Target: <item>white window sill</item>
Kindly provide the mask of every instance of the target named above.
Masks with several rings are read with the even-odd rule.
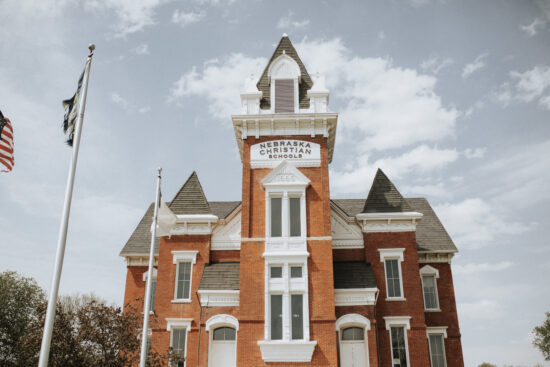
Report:
[[[438,308],[439,309],[425,309],[425,312],[441,312],[442,310]]]
[[[406,298],[402,297],[392,297],[391,298],[387,298],[384,300],[389,302],[392,301],[406,301]]]
[[[170,301],[172,302],[170,303],[191,303],[191,299],[174,299]]]
[[[317,341],[305,341],[303,340],[287,341],[276,340],[278,341],[258,341],[258,342],[264,362],[311,362],[312,357]]]

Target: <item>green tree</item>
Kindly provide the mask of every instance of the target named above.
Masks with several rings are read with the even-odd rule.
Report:
[[[0,365],[6,367],[19,366],[23,365],[20,360],[19,345],[24,341],[27,331],[29,325],[38,318],[37,310],[39,305],[45,301],[45,295],[34,279],[21,276],[15,272],[11,271],[0,272]]]
[[[484,362],[481,364],[477,366],[480,367],[496,367],[498,366],[490,363]]]
[[[546,361],[550,360],[550,312],[546,312],[546,319],[541,326],[538,326],[533,329],[534,337],[533,343],[542,353]]]

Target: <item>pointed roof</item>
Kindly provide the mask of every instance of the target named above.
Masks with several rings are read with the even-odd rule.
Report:
[[[380,168],[379,168],[376,174],[363,209],[362,213],[379,213],[402,212],[410,212],[412,209],[400,193],[389,179]]]
[[[307,96],[307,91],[312,88],[313,83],[304,65],[298,55],[288,36],[285,34],[281,39],[260,78],[257,84],[257,87],[259,91],[263,92],[263,96],[260,102],[260,109],[270,109],[271,104],[270,97],[270,82],[268,76],[268,69],[272,62],[278,57],[284,53],[293,59],[299,66],[301,73],[301,81],[299,84],[299,104],[300,108],[309,108],[309,99]]]
[[[176,214],[212,214],[210,207],[204,193],[196,172],[194,170],[193,172],[177,193],[169,206],[172,211]]]

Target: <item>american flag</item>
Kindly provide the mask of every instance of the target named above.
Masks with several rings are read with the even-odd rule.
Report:
[[[4,117],[0,110],[0,164],[4,165],[6,169],[0,171],[1,172],[9,172],[13,169],[14,163],[14,146],[13,129],[11,123],[9,119]]]

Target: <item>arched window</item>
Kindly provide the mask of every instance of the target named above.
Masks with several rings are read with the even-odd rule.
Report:
[[[236,332],[234,328],[228,327],[220,327],[216,329],[215,328],[213,335],[213,340],[217,341],[218,340],[222,340],[227,341],[231,340],[231,341],[236,339]]]
[[[291,113],[298,112],[298,85],[300,81],[301,73],[300,68],[294,59],[283,53],[272,62],[268,69],[268,77],[270,78],[271,88],[272,110],[276,113]]]
[[[360,341],[364,340],[364,329],[359,327],[348,327],[350,328],[343,329],[341,333],[341,340],[346,341]]]
[[[209,338],[208,363],[208,367],[232,367],[236,366],[236,351],[237,335],[239,324],[237,319],[230,315],[224,314],[220,314],[214,316],[207,320],[206,325],[206,331],[210,334]]]
[[[370,330],[370,321],[362,315],[356,314],[348,314],[339,318],[336,322],[336,329],[339,334],[340,364],[341,367],[369,366],[369,358],[367,336],[367,331]]]

